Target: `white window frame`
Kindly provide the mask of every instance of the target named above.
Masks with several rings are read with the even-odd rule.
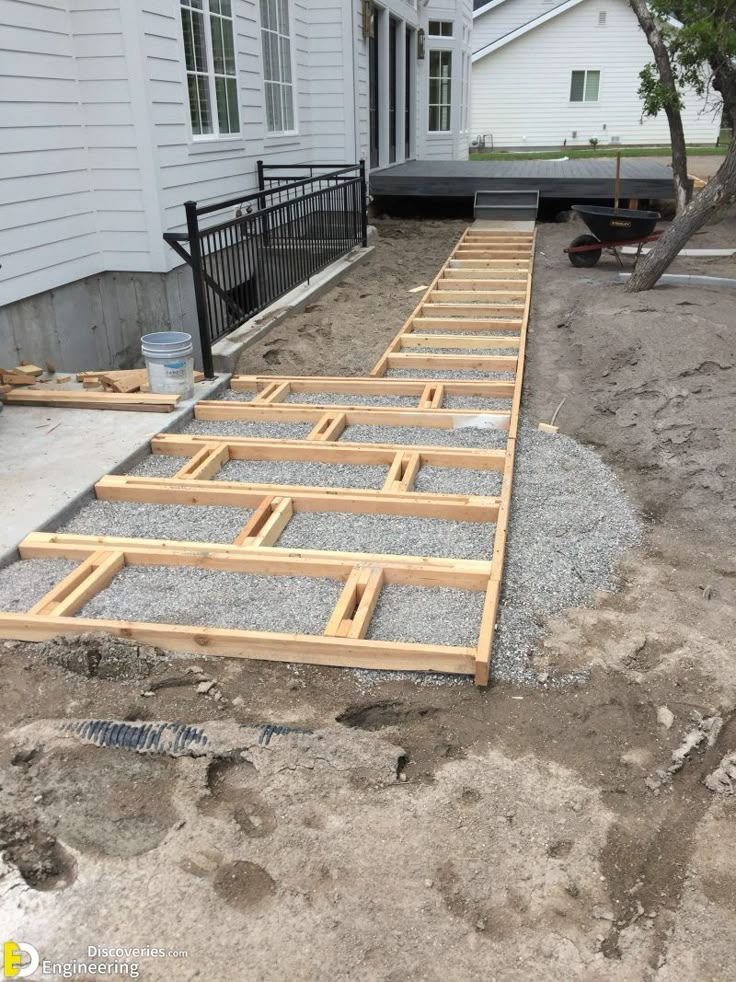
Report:
[[[262,82],[264,102],[264,118],[265,138],[269,140],[296,136],[299,132],[297,105],[296,66],[295,62],[293,36],[293,8],[291,0],[285,0],[288,19],[288,34],[282,34],[279,30],[275,31],[264,26],[261,8],[262,2],[273,3],[275,11],[280,7],[280,0],[258,0],[259,22],[260,50],[262,64]],[[289,65],[291,81],[287,82],[280,80],[267,80],[265,76],[265,61],[264,36],[268,33],[275,33],[279,39],[286,38],[289,44]],[[293,124],[292,128],[288,129],[272,130],[268,128],[268,116],[267,109],[269,84],[278,85],[280,90],[289,87],[291,94],[291,109]],[[279,60],[281,57],[281,48],[279,44]]]
[[[179,0],[180,16],[180,27],[184,54],[184,70],[186,82],[186,95],[189,112],[189,124],[192,141],[196,143],[203,143],[217,141],[236,141],[242,139],[242,123],[240,107],[240,94],[238,72],[234,7],[237,0],[231,0],[231,12],[230,16],[221,14],[217,11],[211,11],[210,0],[201,0],[202,7],[195,7],[190,0]],[[181,23],[181,15],[183,10],[189,10],[203,17],[206,65],[206,72],[191,71],[187,68],[183,25]],[[212,13],[231,24],[233,43],[233,59],[234,71],[232,75],[215,72],[211,17]],[[206,77],[212,128],[211,133],[195,133],[192,122],[191,105],[189,90],[189,79],[192,74],[200,78]],[[238,128],[234,131],[220,131],[220,125],[216,83],[217,78],[235,80],[236,98],[235,112]]]
[[[436,38],[444,40],[454,39],[454,21],[440,18],[432,18],[428,21],[427,32],[427,36],[430,38]],[[446,34],[442,33],[438,34],[433,34],[430,29],[431,24],[436,23],[442,25],[450,24],[450,33]]]
[[[602,71],[599,69],[572,69],[570,77],[568,101],[570,105],[597,105],[600,101],[600,96],[602,81]],[[573,75],[581,73],[584,75],[583,86],[583,98],[580,100],[573,100],[572,93]],[[585,99],[588,87],[588,76],[593,73],[598,75],[598,90],[596,99]]]
[[[427,59],[427,101],[426,105],[427,113],[427,133],[432,136],[446,136],[452,133],[453,111],[453,97],[455,90],[456,62],[454,49],[439,47],[432,47],[428,50]],[[431,87],[431,58],[434,53],[450,55],[450,103],[430,103]],[[447,105],[449,109],[449,126],[445,129],[430,129],[430,109],[432,105],[436,105],[440,108]]]

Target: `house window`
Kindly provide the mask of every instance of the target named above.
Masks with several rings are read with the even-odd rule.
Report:
[[[428,128],[430,132],[449,131],[451,127],[451,93],[452,55],[451,51],[431,50],[429,54],[429,124]]]
[[[196,137],[212,137],[240,133],[238,91],[235,58],[232,0],[181,0],[181,13],[192,133]]]
[[[582,70],[578,71],[573,71],[571,76],[570,99],[571,102],[597,102],[599,97],[600,79],[600,71],[596,70]]]
[[[432,37],[453,37],[453,21],[430,20],[428,24],[428,34]]]
[[[261,22],[261,32],[263,55],[266,111],[266,125],[269,133],[287,133],[295,130],[294,103],[289,8],[289,0],[260,0]]]

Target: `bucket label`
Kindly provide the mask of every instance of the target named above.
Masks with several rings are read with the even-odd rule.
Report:
[[[191,398],[193,394],[193,359],[189,358],[172,362],[162,363],[147,359],[147,367],[151,392],[162,394],[178,394],[186,398]]]

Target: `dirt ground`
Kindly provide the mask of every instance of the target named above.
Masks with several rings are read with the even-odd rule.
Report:
[[[32,942],[48,958],[82,959],[88,945],[146,946],[188,952],[188,956],[139,957],[141,979],[157,980],[382,979],[621,982],[731,982],[736,956],[735,796],[714,794],[702,781],[736,745],[736,526],[735,365],[733,296],[711,290],[664,288],[639,296],[623,293],[610,258],[592,270],[574,270],[560,250],[577,232],[568,225],[543,225],[539,231],[524,403],[529,419],[546,419],[564,396],[559,427],[597,450],[612,465],[649,524],[645,544],[623,562],[619,592],[553,619],[535,660],[544,683],[535,688],[422,685],[403,680],[369,682],[351,672],[234,660],[173,658],[94,643],[84,657],[58,648],[7,643],[0,649],[5,691],[0,753],[5,855],[0,928],[3,937]],[[373,258],[305,313],[278,327],[271,338],[244,354],[241,372],[367,372],[417,299],[408,289],[429,282],[462,230],[461,222],[385,222]],[[215,735],[203,756],[175,758],[86,746],[56,730],[48,720],[87,717],[201,723]],[[272,722],[315,732],[274,736],[266,749],[233,725]],[[731,218],[698,239],[697,244],[736,243],[736,225]],[[558,687],[554,676],[574,668],[588,672],[579,686]],[[671,762],[684,738],[691,749],[680,769]],[[711,272],[715,264],[682,260],[683,269]]]

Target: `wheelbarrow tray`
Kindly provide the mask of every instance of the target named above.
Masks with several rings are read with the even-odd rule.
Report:
[[[578,213],[592,233],[602,242],[609,244],[647,238],[653,231],[660,216],[658,212],[633,209],[612,208],[603,206],[587,205],[573,205],[571,209]]]

